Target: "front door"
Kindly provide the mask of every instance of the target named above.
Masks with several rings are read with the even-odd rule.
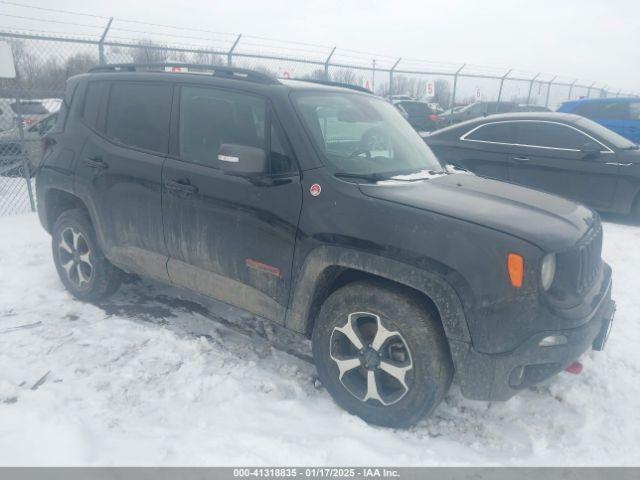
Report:
[[[606,210],[612,207],[616,191],[619,167],[615,163],[615,155],[607,147],[575,128],[561,123],[540,121],[520,121],[519,125],[517,146],[514,147],[509,170],[509,179],[513,182],[563,196],[586,204],[594,208]]]
[[[259,96],[216,88],[184,85],[178,88],[174,104],[171,153],[163,171],[163,214],[165,238],[170,257],[168,269],[171,280],[175,283],[276,321],[282,322],[291,284],[291,267],[302,198],[299,173],[287,141],[273,116],[266,100]],[[226,175],[218,168],[217,151],[225,143],[262,148],[269,152],[272,175],[257,181]]]

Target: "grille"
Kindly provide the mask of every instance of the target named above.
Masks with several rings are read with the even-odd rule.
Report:
[[[598,222],[589,233],[580,243],[577,247],[576,258],[578,271],[576,289],[577,293],[582,294],[586,292],[593,284],[599,273],[602,265],[601,256],[602,249],[603,233],[601,224]]]
[[[558,254],[554,293],[557,297],[566,299],[576,294],[580,296],[587,292],[593,285],[599,274],[602,267],[601,255],[603,232],[599,219],[592,227],[576,246],[569,250]]]

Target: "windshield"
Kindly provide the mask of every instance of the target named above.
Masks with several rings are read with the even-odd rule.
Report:
[[[50,112],[39,102],[22,102],[18,103],[13,103],[10,105],[13,112],[17,114],[30,115],[36,115],[47,114]]]
[[[397,174],[426,171],[435,172],[443,172],[442,166],[421,138],[410,125],[391,104],[375,97],[348,93],[298,92],[292,96],[299,112],[318,149],[335,172],[359,175],[376,175],[390,177]]]
[[[586,118],[581,118],[576,121],[576,123],[594,134],[618,149],[632,149],[636,147],[636,144],[600,124]]]

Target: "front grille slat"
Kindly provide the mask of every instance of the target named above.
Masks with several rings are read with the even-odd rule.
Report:
[[[577,294],[583,294],[591,287],[599,274],[602,264],[601,258],[603,234],[602,227],[599,221],[576,247],[577,251],[576,259],[578,263],[577,267],[576,290]]]

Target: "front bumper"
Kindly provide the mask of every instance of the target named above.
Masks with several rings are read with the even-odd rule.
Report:
[[[540,382],[562,371],[590,348],[600,350],[604,347],[611,325],[615,310],[615,304],[611,299],[611,281],[609,276],[608,285],[597,306],[584,324],[576,328],[561,330],[537,332],[512,351],[502,354],[485,354],[475,351],[469,343],[451,341],[450,346],[456,368],[456,379],[465,397],[478,400],[507,400],[521,390]],[[540,341],[550,335],[561,335],[567,338],[566,344],[553,346],[540,346]]]

